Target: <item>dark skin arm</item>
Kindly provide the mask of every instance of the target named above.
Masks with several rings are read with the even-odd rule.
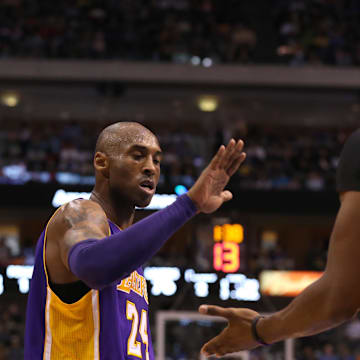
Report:
[[[330,240],[327,265],[324,274],[321,278],[306,289],[298,296],[284,309],[260,320],[257,327],[258,334],[269,344],[289,338],[294,338],[313,335],[334,327],[355,316],[360,306],[360,292],[358,276],[360,272],[360,192],[350,191],[341,195],[341,205]],[[249,309],[228,309],[212,306],[202,306],[199,311],[204,314],[223,316],[229,321],[229,325],[223,332],[203,346],[202,351],[208,355],[214,354],[221,355],[242,350],[249,350],[259,346],[251,334],[251,320],[259,314]]]
[[[87,200],[75,200],[61,207],[49,223],[47,235],[46,258],[47,269],[51,279],[55,283],[67,283],[79,280],[71,273],[68,263],[68,255],[72,246],[79,242],[89,239],[101,239],[109,235],[109,228],[106,216],[100,205],[93,201]]]

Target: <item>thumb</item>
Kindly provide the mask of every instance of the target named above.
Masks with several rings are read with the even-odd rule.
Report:
[[[212,305],[201,305],[199,308],[199,312],[204,315],[218,316],[223,317],[229,319],[229,318],[231,315],[231,311],[230,309]]]
[[[220,194],[220,195],[223,200],[223,202],[226,202],[232,199],[233,197],[232,193],[230,191],[226,190],[224,191]]]

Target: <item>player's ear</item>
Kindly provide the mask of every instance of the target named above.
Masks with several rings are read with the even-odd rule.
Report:
[[[107,155],[105,153],[101,152],[96,152],[93,162],[95,170],[95,171],[99,173],[103,176],[108,179],[109,177],[109,159]]]

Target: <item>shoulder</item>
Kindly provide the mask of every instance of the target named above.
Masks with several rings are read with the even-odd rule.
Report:
[[[77,199],[64,204],[59,210],[59,214],[62,215],[69,215],[84,214],[97,213],[101,214],[106,217],[105,213],[101,206],[96,202],[91,200],[81,199]]]
[[[91,200],[80,199],[76,199],[61,206],[56,212],[53,217],[49,222],[48,226],[53,228],[57,228],[61,232],[67,231],[67,230],[77,226],[81,226],[93,224],[93,225],[97,225],[107,231],[108,227],[107,217],[104,211],[101,206],[97,203]]]

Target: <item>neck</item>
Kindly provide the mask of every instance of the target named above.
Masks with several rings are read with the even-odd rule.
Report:
[[[122,203],[122,207],[118,207],[112,202],[108,192],[103,192],[99,191],[95,188],[91,194],[90,200],[97,202],[101,206],[105,213],[108,219],[118,226],[123,230],[130,226],[133,222],[135,212],[135,208],[132,204],[126,205],[126,202]]]

